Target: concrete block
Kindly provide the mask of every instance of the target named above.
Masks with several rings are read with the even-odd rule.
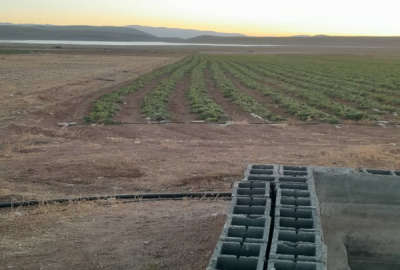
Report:
[[[394,171],[395,175],[400,176],[400,171],[395,171],[395,173]]]
[[[245,180],[256,181],[262,181],[271,182],[275,181],[278,174],[279,167],[280,166],[271,164],[272,165],[264,165],[250,164],[246,169],[244,173],[244,178]]]
[[[241,196],[249,196],[256,197],[254,196],[263,197],[269,197],[270,195],[270,183],[257,181],[241,181],[235,183],[233,189],[232,193],[232,197]]]
[[[207,270],[260,270],[264,269],[266,254],[267,245],[263,243],[245,243],[235,242],[219,241],[213,254],[208,265]]]
[[[326,264],[327,260],[327,252],[326,247],[323,242],[321,234],[319,231],[309,232],[311,231],[288,229],[282,229],[278,230],[274,230],[269,257],[269,259],[282,259],[296,261],[308,261],[321,262]]]
[[[271,206],[271,202],[270,198],[266,197],[258,197],[242,196],[232,197],[231,207],[228,214],[231,215],[235,215],[258,216],[264,216],[266,217],[270,216]]]
[[[279,173],[281,175],[288,176],[292,176],[296,177],[301,176],[312,176],[312,169],[311,167],[299,166],[287,166],[283,165],[285,166],[280,166]]]
[[[280,166],[275,164],[252,164],[248,165],[245,171],[245,173],[251,170],[270,170],[274,171],[274,174],[277,174],[278,171]]]
[[[276,180],[280,183],[288,182],[297,183],[306,183],[311,179],[308,177],[303,177],[305,176],[299,177],[287,176],[283,176],[281,177],[280,177]]]
[[[282,165],[284,166],[280,166],[283,170],[292,171],[301,171],[306,172],[308,171],[308,167],[304,166],[296,166],[286,165]]]
[[[362,169],[361,171],[365,173],[373,174],[378,175],[395,175],[395,173],[394,172],[390,170],[374,169]]]
[[[312,190],[303,191],[305,190],[282,189],[278,189],[276,192],[276,199],[275,203],[276,207],[307,207],[316,208],[318,205],[318,203],[315,192]]]
[[[309,184],[307,182],[303,183],[295,182],[280,182],[275,184],[275,188],[276,190],[281,189],[301,190],[306,191],[310,190]]]
[[[322,242],[323,237],[320,231],[310,231],[299,229],[300,230],[288,229],[277,229],[279,230],[274,230],[273,239],[272,241],[299,242],[317,244],[321,242]]]
[[[264,227],[254,226],[242,226],[225,224],[223,231],[221,235],[220,239],[224,241],[235,242],[259,243],[263,243],[267,244],[268,242],[270,231],[270,226],[271,222],[269,217],[266,217],[266,222]]]
[[[245,176],[243,180],[248,181],[258,181],[271,182],[275,182],[277,180],[277,176],[267,175],[254,174],[250,174],[250,175]]]
[[[225,227],[226,226],[241,226],[260,227],[265,228],[270,227],[271,219],[269,216],[255,216],[235,215],[228,215],[226,223]]]
[[[322,232],[320,218],[317,209],[312,208],[308,207],[278,207],[275,209],[274,230],[289,229],[293,229],[297,230],[301,229],[305,231],[317,231]]]
[[[298,261],[278,260],[269,260],[268,263],[267,270],[325,270],[327,269],[326,264],[315,262],[302,262]]]
[[[230,214],[237,215],[249,215],[266,216],[270,216],[271,204],[268,200],[266,206],[256,205],[232,205],[231,209]]]

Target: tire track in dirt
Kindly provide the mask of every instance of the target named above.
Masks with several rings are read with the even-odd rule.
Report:
[[[170,119],[168,120],[175,121],[180,121],[189,122],[194,120],[197,118],[195,114],[191,112],[191,106],[189,101],[186,95],[189,89],[190,85],[190,73],[186,73],[184,78],[178,81],[176,85],[176,89],[173,92],[169,98],[168,109],[169,114],[170,112]]]
[[[228,99],[230,98],[225,98],[221,90],[217,89],[216,85],[212,77],[208,66],[204,71],[204,75],[206,83],[208,94],[217,104],[221,106],[227,116],[231,121],[240,122],[248,122],[246,123],[254,122],[258,122],[250,114],[241,109],[239,105],[235,104]]]

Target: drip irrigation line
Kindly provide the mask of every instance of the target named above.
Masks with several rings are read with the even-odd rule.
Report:
[[[15,202],[0,202],[0,208],[9,208],[18,207],[33,206],[50,204],[75,202],[84,201],[109,200],[107,199],[126,200],[138,200],[136,201],[145,200],[163,200],[167,199],[172,200],[187,198],[231,198],[231,192],[195,192],[193,193],[155,193],[133,194],[114,195],[102,196],[96,196],[73,198],[66,198],[40,201],[38,200],[21,201]]]
[[[181,125],[236,125],[236,123],[224,122],[189,122],[169,121],[167,122],[118,122],[105,125],[108,126],[113,126],[136,125],[166,125],[170,124]],[[323,122],[307,122],[291,123],[289,124],[285,122],[249,122],[245,125],[263,125],[270,126],[286,124],[290,126],[311,126],[313,125],[328,124]],[[368,126],[374,127],[379,126],[379,123],[359,123],[355,122],[350,124],[343,123],[331,124],[329,125],[336,126],[363,126],[370,127]],[[390,127],[391,127],[400,125],[400,122],[391,122],[383,124]],[[75,124],[70,127],[77,126],[90,126],[90,124]],[[102,125],[101,123],[97,125]],[[242,125],[244,124],[239,124]]]

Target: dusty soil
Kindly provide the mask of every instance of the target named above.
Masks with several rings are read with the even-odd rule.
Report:
[[[223,201],[186,201],[177,201],[140,202],[121,204],[111,202],[107,203],[83,203],[71,205],[50,206],[33,209],[21,209],[2,212],[0,219],[0,230],[2,238],[0,242],[0,269],[82,269],[137,269],[144,270],[167,269],[192,269],[201,270],[205,268],[217,241],[221,228],[225,221],[225,215],[229,202]]]
[[[22,115],[40,111],[41,113],[54,114],[52,107],[57,106],[57,112],[61,111],[59,105],[73,104],[72,108],[68,108],[69,118],[73,119],[79,115],[74,114],[74,108],[78,107],[85,98],[95,99],[97,95],[110,91],[109,87],[114,87],[134,79],[139,75],[165,64],[175,61],[180,57],[157,56],[151,57],[147,56],[95,55],[89,55],[71,54],[67,55],[59,54],[39,53],[24,55],[0,55],[0,125],[11,120],[20,119]],[[85,108],[89,104],[81,104]]]
[[[126,55],[120,51],[116,54],[84,54],[78,53],[19,55],[0,56],[0,201],[53,198],[103,194],[176,191],[229,191],[233,182],[241,178],[245,166],[250,163],[304,164],[351,167],[400,168],[400,128],[356,125],[302,125],[298,124],[260,125],[247,124],[247,116],[237,113],[232,125],[187,124],[98,126],[82,125],[64,128],[56,126],[58,122],[81,120],[97,96],[127,84],[137,75],[165,63],[178,60],[179,55]],[[13,269],[65,269],[73,263],[75,269],[203,269],[214,246],[224,220],[226,202],[208,202],[176,201],[104,206],[82,204],[71,208],[66,206],[9,211],[0,211],[1,222],[0,226],[1,246],[0,268],[6,265]]]

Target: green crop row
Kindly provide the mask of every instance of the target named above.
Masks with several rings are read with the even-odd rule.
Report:
[[[198,63],[199,59],[196,57],[192,57],[190,62],[179,66],[169,77],[162,80],[160,82],[150,93],[145,96],[142,106],[142,111],[144,115],[154,121],[160,121],[167,120],[169,117],[168,106],[170,94],[176,89],[176,85],[178,81],[184,78],[185,74],[193,69]]]
[[[192,112],[199,114],[200,118],[203,120],[215,122],[226,120],[226,117],[223,110],[214,100],[209,97],[207,93],[207,89],[204,76],[204,71],[207,66],[207,60],[204,58],[202,58],[199,64],[193,70],[191,77],[191,85],[187,95],[189,99],[191,104]]]
[[[113,116],[119,111],[121,103],[123,102],[123,97],[133,93],[144,87],[148,83],[159,77],[172,72],[190,60],[188,57],[176,63],[171,64],[155,70],[139,77],[129,86],[104,95],[97,99],[92,105],[89,114],[85,118],[86,123],[93,123],[114,124]]]
[[[289,66],[285,66],[273,65],[269,63],[256,64],[254,63],[247,63],[248,67],[261,69],[264,74],[269,78],[273,78],[283,82],[303,88],[310,89],[316,92],[323,93],[334,99],[339,99],[352,104],[359,110],[369,110],[371,114],[375,114],[373,109],[378,109],[384,111],[393,112],[399,109],[396,107],[389,105],[391,103],[396,104],[400,104],[400,100],[392,99],[390,95],[386,95],[381,93],[374,93],[365,89],[358,89],[353,86],[348,85],[348,82],[340,84],[336,82],[318,75],[313,76],[307,73],[295,71]],[[239,64],[243,64],[243,62],[236,62]]]
[[[308,105],[304,103],[300,103],[298,100],[291,97],[283,94],[282,91],[277,91],[268,87],[261,83],[256,82],[263,79],[263,77],[244,67],[235,66],[231,63],[223,62],[222,64],[225,70],[231,74],[235,78],[246,87],[259,91],[265,95],[270,97],[273,102],[277,104],[282,108],[286,110],[289,114],[293,115],[299,119],[304,121],[317,120],[332,123],[337,123],[338,119],[334,116],[330,114],[323,112]]]
[[[224,73],[220,68],[219,64],[215,61],[212,61],[210,66],[212,73],[213,78],[218,88],[222,90],[224,97],[231,99],[232,102],[239,105],[244,111],[255,114],[265,119],[272,121],[277,121],[281,120],[281,116],[277,116],[272,113],[255,99],[239,90],[232,82]]]
[[[253,71],[261,73],[264,77],[262,81],[266,81],[266,79],[273,82],[289,93],[295,98],[299,98],[307,104],[320,110],[323,110],[344,119],[359,120],[367,118],[368,114],[345,104],[340,103],[328,97],[325,91],[320,87],[294,80],[286,76],[277,74],[255,66],[245,66],[237,64],[231,64],[242,70],[247,68]],[[278,80],[278,82],[272,80]]]

